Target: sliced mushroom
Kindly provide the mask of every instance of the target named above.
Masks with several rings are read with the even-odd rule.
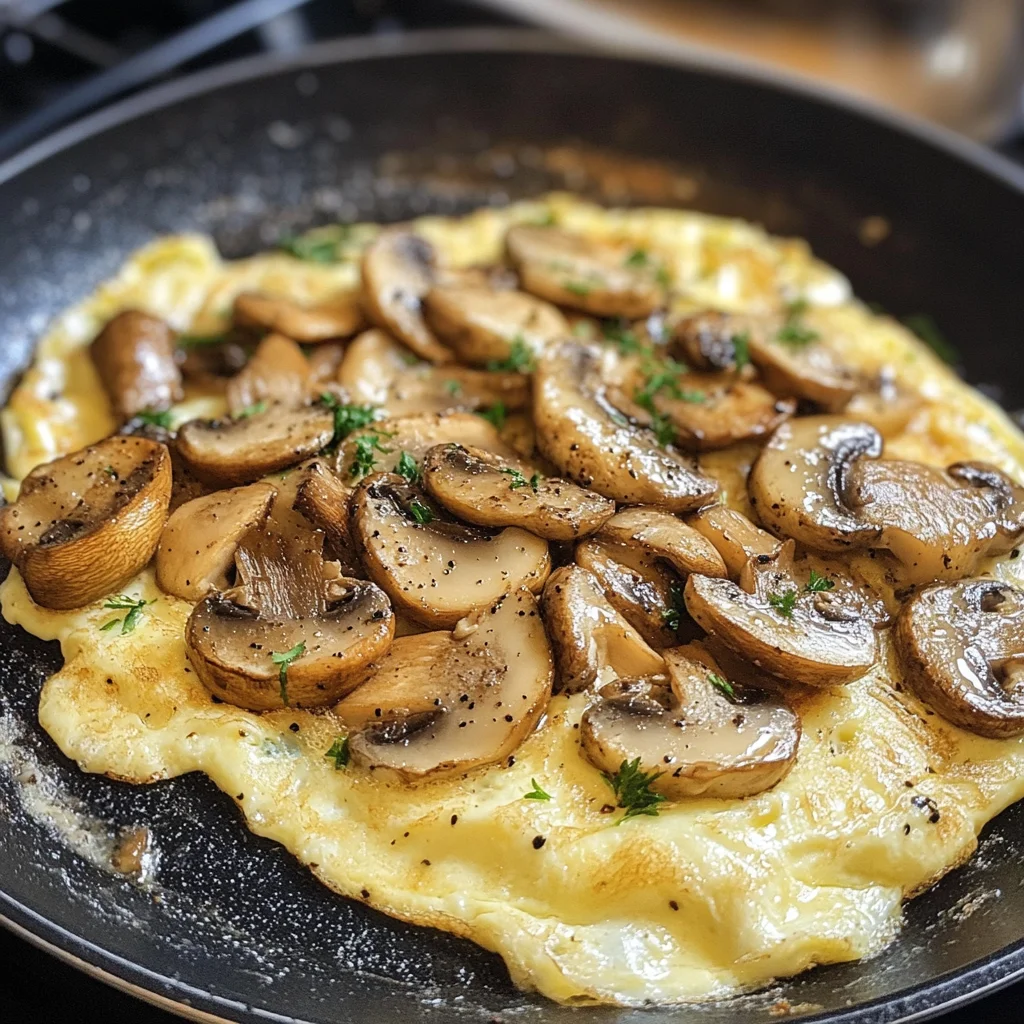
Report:
[[[383,331],[373,330],[363,333],[349,346],[338,373],[338,381],[350,401],[355,404],[371,404],[379,407],[389,416],[404,416],[447,411],[472,411],[501,404],[507,410],[522,409],[529,399],[529,380],[521,373],[480,371],[463,367],[438,367],[419,362]]]
[[[181,457],[196,476],[207,482],[221,486],[252,482],[270,473],[287,468],[318,452],[331,442],[334,432],[334,414],[321,404],[294,409],[285,409],[275,406],[242,419],[230,421],[193,420],[182,425],[177,434],[177,448]]]
[[[971,579],[954,584],[934,585],[919,592],[903,606],[893,633],[899,662],[903,677],[917,695],[953,724],[980,735],[997,739],[1024,734],[1024,592],[1005,583],[990,579]]]
[[[428,625],[448,628],[475,609],[491,604],[507,591],[524,586],[539,593],[551,569],[546,541],[513,526],[494,534],[456,522],[418,488],[396,474],[376,474],[363,481],[352,497],[350,526],[354,542],[369,576],[385,590],[397,609]]]
[[[333,704],[366,678],[374,662],[385,654],[394,636],[394,617],[385,594],[373,583],[341,577],[321,555],[322,534],[289,535],[257,529],[245,538],[235,552],[240,584],[228,592],[210,594],[195,606],[186,624],[186,655],[200,679],[217,698],[254,711]]]
[[[450,443],[431,448],[424,457],[422,471],[424,485],[430,494],[459,519],[480,526],[494,527],[517,526],[546,539],[567,541],[594,532],[615,510],[614,503],[593,492],[585,490],[565,480],[541,475],[527,463],[503,459],[482,449]]]
[[[175,334],[164,321],[137,310],[126,310],[109,321],[90,346],[90,355],[110,400],[115,416],[123,422],[145,410],[165,410],[183,397],[180,372],[175,357]]]
[[[509,229],[506,236],[506,246],[512,262],[518,271],[525,290],[548,301],[602,316],[644,317],[666,303],[666,294],[653,265],[633,258],[636,252],[633,247],[590,239],[558,228],[518,225]]]
[[[23,479],[17,501],[0,509],[0,544],[4,554],[19,570],[34,601],[47,608],[66,609],[79,607],[117,590],[146,566],[155,551],[167,516],[171,490],[171,460],[166,446],[144,438],[118,435],[36,468]]]
[[[333,339],[350,337],[364,326],[365,321],[356,293],[340,294],[331,300],[305,306],[284,297],[267,295],[257,292],[242,292],[235,298],[232,314],[234,322],[240,326],[278,332],[297,342],[315,344]]]
[[[452,352],[439,341],[427,325],[423,317],[422,302],[435,281],[435,254],[432,246],[423,238],[403,228],[393,228],[381,232],[365,251],[362,266],[362,276],[367,310],[372,320],[395,335],[420,357],[434,363],[446,363],[452,360]]]
[[[700,371],[737,371],[747,362],[747,346],[749,338],[749,327],[743,319],[719,312],[707,311],[680,320],[674,327],[669,343],[669,350],[686,364]]]
[[[713,500],[718,484],[699,473],[692,461],[673,450],[659,447],[653,434],[629,423],[608,403],[606,381],[618,373],[618,355],[604,346],[568,342],[551,350],[540,359],[534,377],[534,416],[540,450],[565,476],[614,500],[627,503],[658,505],[673,511],[693,511]]]
[[[551,343],[569,335],[569,326],[561,312],[548,303],[522,292],[469,286],[434,287],[425,297],[425,313],[429,324],[463,361],[479,365],[506,360],[511,355],[513,343],[517,341],[530,353],[538,354]]]
[[[801,731],[799,718],[779,699],[762,692],[739,689],[724,676],[719,666],[699,644],[692,644],[665,652],[664,658],[671,689],[643,680],[626,680],[603,688],[601,700],[587,709],[580,722],[581,749],[594,766],[609,774],[617,773],[623,763],[638,760],[641,772],[658,774],[650,788],[672,800],[693,797],[742,798],[770,789],[786,776],[795,762]]]
[[[296,484],[296,494],[294,506],[314,527],[323,531],[325,536],[325,552],[327,557],[340,563],[344,574],[353,576],[359,571],[358,561],[352,546],[349,524],[349,513],[348,506],[351,489],[343,484],[321,461],[315,461],[299,471],[300,476]]]
[[[229,410],[233,416],[259,408],[259,403],[277,403],[287,407],[297,406],[304,401],[310,386],[310,365],[297,343],[281,334],[270,334],[260,342],[251,358],[242,370],[227,383],[227,397]]]
[[[250,531],[265,522],[277,491],[268,483],[260,482],[244,487],[216,492],[184,503],[169,517],[161,535],[155,562],[157,583],[165,592],[195,603],[214,590],[227,590],[232,584],[235,554],[239,541]]]
[[[651,557],[662,560],[683,576],[696,572],[707,576],[723,577],[727,575],[726,564],[714,545],[690,524],[662,510],[648,507],[633,507],[619,512],[602,525],[599,536],[603,540],[642,550]]]
[[[556,656],[558,688],[570,693],[606,684],[617,678],[656,675],[664,670],[662,657],[646,644],[641,636],[607,600],[597,579],[588,571],[577,565],[569,565],[556,570],[550,577],[544,589],[543,609]]]
[[[374,676],[335,709],[350,728],[349,741],[353,763],[373,769],[390,769],[406,782],[466,772],[478,766],[506,761],[540,721],[551,695],[553,668],[550,650],[533,594],[517,589],[460,621],[455,633],[430,633],[398,639]]]
[[[774,558],[778,553],[782,542],[757,526],[741,513],[722,505],[711,505],[697,513],[688,520],[691,526],[713,545],[723,560],[729,577],[737,577],[753,556],[766,555]],[[714,573],[704,575],[722,575]]]
[[[907,390],[898,383],[892,370],[884,368],[866,389],[857,393],[845,407],[844,413],[848,418],[869,423],[884,437],[892,437],[904,430],[914,416],[922,407],[923,401],[920,395]]]
[[[790,542],[774,560],[766,554],[750,560],[750,571],[743,578],[750,591],[730,581],[694,574],[687,581],[684,594],[687,611],[703,629],[755,665],[781,679],[816,686],[845,683],[863,676],[873,665],[876,657],[876,635],[853,590],[844,586],[825,590],[811,590],[809,575],[797,574],[792,563],[792,546]]]

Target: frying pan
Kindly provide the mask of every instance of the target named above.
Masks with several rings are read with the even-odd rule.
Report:
[[[331,219],[398,219],[428,211],[452,213],[561,185],[607,200],[684,204],[758,220],[772,231],[807,237],[820,255],[849,274],[859,295],[898,315],[928,312],[962,351],[965,372],[974,382],[994,383],[1009,407],[1024,405],[1024,376],[1019,357],[1024,259],[1024,175],[999,159],[939,131],[774,77],[714,63],[668,64],[597,54],[532,33],[485,30],[323,45],[294,60],[260,58],[206,73],[129,100],[49,139],[1,168],[0,372],[9,389],[50,317],[109,275],[132,249],[160,233],[192,228],[211,232],[227,256],[249,252],[296,228]],[[4,625],[0,643],[0,913],[17,932],[119,986],[200,1020],[343,1022],[514,1021],[585,1024],[745,1024],[773,1020],[786,999],[794,1017],[869,1024],[921,1019],[1024,974],[1024,812],[1012,807],[987,829],[975,859],[908,906],[903,934],[870,961],[820,968],[759,994],[704,1008],[566,1009],[514,990],[497,956],[449,935],[405,925],[332,895],[279,848],[246,832],[232,803],[199,774],[138,788],[82,774],[56,750],[34,721],[40,683],[61,661],[57,648]],[[160,857],[154,882],[136,885],[106,868],[111,840],[121,829],[148,825]],[[863,234],[869,217],[884,218],[886,233]]]

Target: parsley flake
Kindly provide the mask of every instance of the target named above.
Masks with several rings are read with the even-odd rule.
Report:
[[[444,388],[448,394],[454,397],[458,395],[463,389],[462,384],[457,380],[451,379],[444,382]]]
[[[360,436],[353,441],[355,448],[353,458],[348,471],[350,476],[357,478],[363,477],[373,472],[376,464],[375,452],[387,454],[393,450],[382,445],[382,439],[392,435],[372,432]]]
[[[103,472],[110,477],[117,480],[118,475],[116,470],[110,465],[104,467]]]
[[[287,679],[287,674],[290,664],[300,657],[305,651],[306,646],[305,641],[301,641],[291,649],[283,653],[271,652],[271,660],[273,664],[279,665],[279,677],[281,700],[284,705],[288,706]]]
[[[776,332],[775,341],[795,347],[802,347],[820,340],[820,334],[802,322],[804,316],[809,308],[809,304],[806,299],[801,298],[789,303],[786,308],[786,320],[782,327]]]
[[[335,739],[332,745],[325,755],[325,758],[333,760],[335,770],[339,770],[347,766],[350,760],[349,737],[346,735]]]
[[[647,266],[649,261],[649,256],[645,249],[637,248],[630,253],[625,259],[624,264],[627,267],[638,268]]]
[[[662,413],[655,413],[651,419],[650,428],[654,432],[657,443],[663,448],[674,442],[676,435],[675,429],[670,419]]]
[[[792,618],[794,609],[798,595],[796,590],[788,590],[780,594],[776,593],[768,594],[768,602],[770,606],[776,610],[785,618]]]
[[[133,632],[141,619],[144,607],[149,604],[155,603],[155,599],[150,600],[138,599],[122,594],[109,599],[102,606],[107,609],[124,610],[128,613],[122,618],[115,618],[105,623],[99,628],[103,631],[109,631],[120,625],[120,636]]]
[[[645,347],[627,321],[617,320],[604,321],[602,328],[602,333],[605,339],[616,344],[621,355],[628,355],[643,352]]]
[[[510,475],[512,479],[509,484],[509,490],[515,490],[527,486],[528,480],[520,470],[513,468],[505,468],[500,471],[504,474]]]
[[[538,492],[539,486],[541,479],[539,472],[536,472],[530,477],[529,484],[532,490],[536,493]]]
[[[685,606],[683,585],[673,582],[670,586],[670,605],[662,610],[661,615],[665,627],[677,633],[685,620],[686,611]]]
[[[323,264],[337,263],[343,258],[340,250],[350,234],[350,227],[346,225],[333,225],[326,228],[318,229],[302,235],[284,237],[277,243],[280,249],[298,259],[308,262]]]
[[[657,805],[665,801],[665,796],[652,791],[649,786],[664,774],[660,772],[643,773],[640,768],[640,757],[630,762],[623,760],[618,771],[614,774],[602,773],[603,778],[612,790],[616,798],[617,806],[624,809],[625,813],[616,824],[621,824],[632,817],[642,815],[657,816],[659,812]]]
[[[750,363],[749,348],[749,344],[750,336],[748,330],[737,334],[733,335],[731,339],[734,351],[733,360],[735,370],[739,370]]]
[[[407,508],[408,512],[416,522],[421,525],[427,525],[435,519],[434,514],[430,507],[423,503],[418,498],[414,498],[409,501]]]
[[[717,673],[710,672],[707,677],[709,682],[729,698],[735,698],[735,689],[732,683]]]
[[[477,414],[492,424],[495,428],[499,430],[503,428],[505,424],[507,415],[505,406],[503,402],[499,401],[492,405],[478,410]]]
[[[420,469],[416,460],[409,452],[403,450],[395,469],[396,473],[401,476],[410,484],[415,484],[419,482],[421,474]]]
[[[531,777],[531,790],[524,795],[523,799],[548,801],[553,798],[540,787],[535,779]]]
[[[811,593],[818,593],[832,590],[835,585],[835,581],[819,573],[811,568],[809,580],[804,586],[804,591]]]
[[[534,354],[524,340],[521,335],[517,335],[510,344],[509,354],[504,359],[487,361],[486,367],[489,371],[498,372],[508,372],[531,373],[535,368],[535,361]]]
[[[170,410],[157,411],[159,410],[144,410],[136,413],[136,418],[140,420],[144,423],[166,429],[171,429],[172,421]]]
[[[338,444],[352,432],[367,426],[376,419],[377,408],[371,405],[358,405],[342,403],[337,396],[328,392],[323,392],[320,397],[320,404],[333,411],[334,417],[334,430],[332,438],[327,447],[336,448]]]
[[[563,290],[580,297],[585,297],[589,295],[592,289],[590,285],[584,282],[571,280],[562,283]]]
[[[234,417],[235,420],[241,420],[265,412],[267,408],[267,402],[262,399],[240,410]]]

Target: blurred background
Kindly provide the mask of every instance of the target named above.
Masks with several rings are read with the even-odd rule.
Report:
[[[64,122],[146,85],[233,58],[265,51],[289,52],[313,41],[341,36],[463,25],[532,24],[602,44],[652,50],[664,56],[710,53],[735,61],[774,65],[829,86],[848,90],[927,118],[1023,157],[1024,0],[159,0],[0,0],[0,158]]]

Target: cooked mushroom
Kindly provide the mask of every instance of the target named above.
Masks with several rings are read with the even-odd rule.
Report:
[[[755,463],[748,481],[751,500],[763,522],[776,531],[821,551],[868,547],[889,550],[899,562],[905,583],[960,578],[976,571],[982,558],[1008,551],[1024,529],[1024,490],[994,467],[978,463],[953,464],[946,471],[914,462],[878,459],[882,451],[882,439],[872,426],[831,417],[809,417],[781,426]]]
[[[422,300],[435,282],[435,252],[428,241],[401,227],[382,231],[366,250],[362,265],[362,274],[367,311],[373,321],[396,336],[420,357],[434,363],[445,363],[452,360],[452,352],[439,341],[427,325],[423,317]]]
[[[749,328],[743,319],[719,312],[707,311],[680,320],[674,327],[669,343],[669,351],[681,358],[683,362],[699,371],[737,371],[748,361],[747,347],[749,336]]]
[[[327,557],[340,563],[344,574],[355,575],[359,567],[351,542],[348,505],[351,492],[321,461],[315,461],[296,472],[300,474],[296,484],[295,508],[315,527],[325,533],[325,552]]]
[[[1024,591],[993,579],[971,579],[952,584],[934,585],[919,592],[903,606],[894,629],[895,646],[903,677],[919,697],[955,725],[980,735],[997,739],[1024,734]]]
[[[287,407],[297,406],[304,401],[310,386],[310,366],[304,354],[295,341],[280,334],[270,334],[260,342],[250,360],[227,384],[227,397],[229,410],[233,416],[259,408],[261,404],[278,403]]]
[[[561,312],[548,303],[522,292],[470,286],[451,285],[433,288],[425,297],[425,312],[428,322],[463,361],[479,365],[507,360],[513,352],[513,342],[518,342],[528,354],[536,355],[552,342],[569,336],[569,326]]]
[[[182,425],[177,436],[177,450],[190,469],[202,480],[221,486],[252,482],[269,473],[294,465],[324,448],[332,439],[334,432],[334,414],[321,404],[293,409],[274,406],[245,418],[231,421],[192,420]]]
[[[918,394],[910,391],[900,385],[891,369],[883,368],[864,390],[858,392],[845,407],[844,415],[851,419],[869,423],[884,437],[894,436],[904,430],[923,404],[923,398]]]
[[[550,577],[544,589],[543,609],[556,656],[558,689],[573,692],[605,684],[617,678],[654,675],[664,670],[662,657],[646,644],[641,636],[607,600],[597,579],[588,571],[577,565],[569,565],[556,570]]]
[[[460,622],[455,633],[429,633],[397,639],[376,674],[335,709],[348,726],[352,762],[374,769],[390,769],[406,782],[466,772],[475,767],[507,760],[536,726],[549,703],[553,677],[551,653],[533,594],[520,589],[502,596]]]
[[[109,321],[90,346],[90,355],[110,400],[115,416],[123,422],[145,410],[165,410],[183,397],[180,372],[175,357],[175,334],[164,321],[137,310],[126,310]]]
[[[491,527],[517,526],[546,539],[567,541],[594,532],[615,510],[614,502],[560,478],[541,475],[530,465],[519,460],[510,461],[478,448],[450,443],[435,446],[426,453],[422,467],[423,483],[429,493],[459,519],[476,525]]]
[[[638,260],[635,247],[593,240],[558,228],[518,225],[509,229],[505,238],[508,253],[521,278],[523,288],[536,296],[558,304],[602,316],[644,317],[665,304],[666,294],[655,266],[646,257]]]
[[[667,512],[643,507],[626,510],[614,516],[592,537],[581,543],[576,550],[576,561],[596,577],[609,601],[650,645],[658,649],[678,644],[689,623],[681,598],[683,580],[693,571],[715,576],[725,576],[725,564],[712,545],[691,527]]]
[[[438,367],[415,360],[406,349],[380,330],[363,332],[349,347],[338,371],[338,381],[351,403],[377,405],[390,417],[459,410],[470,411],[500,404],[508,410],[523,408],[529,397],[528,377],[516,372],[491,372],[460,367]]]
[[[549,573],[550,561],[546,541],[513,526],[494,534],[459,523],[442,511],[423,491],[396,474],[379,473],[365,479],[351,499],[350,527],[354,542],[370,577],[386,591],[397,609],[428,625],[449,628],[470,611],[495,602],[502,594],[522,586],[539,593]]]
[[[394,617],[385,594],[373,583],[341,577],[321,555],[322,534],[314,532],[291,535],[257,529],[240,542],[235,557],[240,582],[232,590],[207,596],[195,606],[186,624],[185,643],[189,660],[203,684],[218,698],[254,711],[333,704],[366,678],[375,660],[381,658],[390,646],[394,631]]]
[[[356,293],[343,293],[330,300],[306,306],[280,296],[271,296],[256,292],[242,292],[235,298],[232,315],[234,322],[240,326],[278,332],[297,342],[315,344],[333,339],[350,337],[363,327],[365,321]]]
[[[760,555],[776,556],[783,542],[758,527],[745,516],[724,505],[717,504],[709,506],[692,516],[687,522],[713,545],[723,560],[729,576],[737,577],[751,558]]]
[[[606,379],[612,379],[619,369],[619,356],[605,346],[567,342],[547,352],[539,361],[534,377],[534,414],[540,450],[559,470],[577,483],[620,502],[656,505],[675,511],[693,511],[713,500],[718,483],[698,472],[693,461],[672,450],[659,447],[653,434],[631,424],[608,404]]]
[[[161,535],[155,562],[157,583],[165,592],[192,602],[200,600],[213,590],[222,591],[230,587],[236,549],[240,540],[251,530],[265,522],[277,490],[268,483],[260,482],[247,486],[213,493],[184,503],[169,517]]]
[[[157,545],[166,519],[171,490],[171,462],[166,446],[144,438],[118,435],[36,468],[23,479],[17,501],[0,509],[0,544],[4,554],[19,570],[34,601],[47,608],[66,609],[79,607],[117,590],[147,565]]]
[[[728,680],[712,657],[697,643],[663,653],[671,689],[644,679],[624,680],[602,688],[600,701],[586,709],[580,724],[581,749],[594,766],[611,775],[639,758],[639,769],[647,774],[658,773],[650,788],[670,799],[693,797],[742,798],[762,792],[777,784],[795,764],[801,731],[799,718],[779,699],[762,692],[743,690]]]
[[[835,586],[817,590],[808,575],[795,571],[791,541],[774,560],[765,554],[750,560],[750,571],[741,578],[750,591],[730,581],[694,574],[688,578],[684,593],[686,607],[697,624],[753,664],[783,680],[818,686],[849,682],[865,674],[874,664],[876,653],[875,631],[852,588]]]

